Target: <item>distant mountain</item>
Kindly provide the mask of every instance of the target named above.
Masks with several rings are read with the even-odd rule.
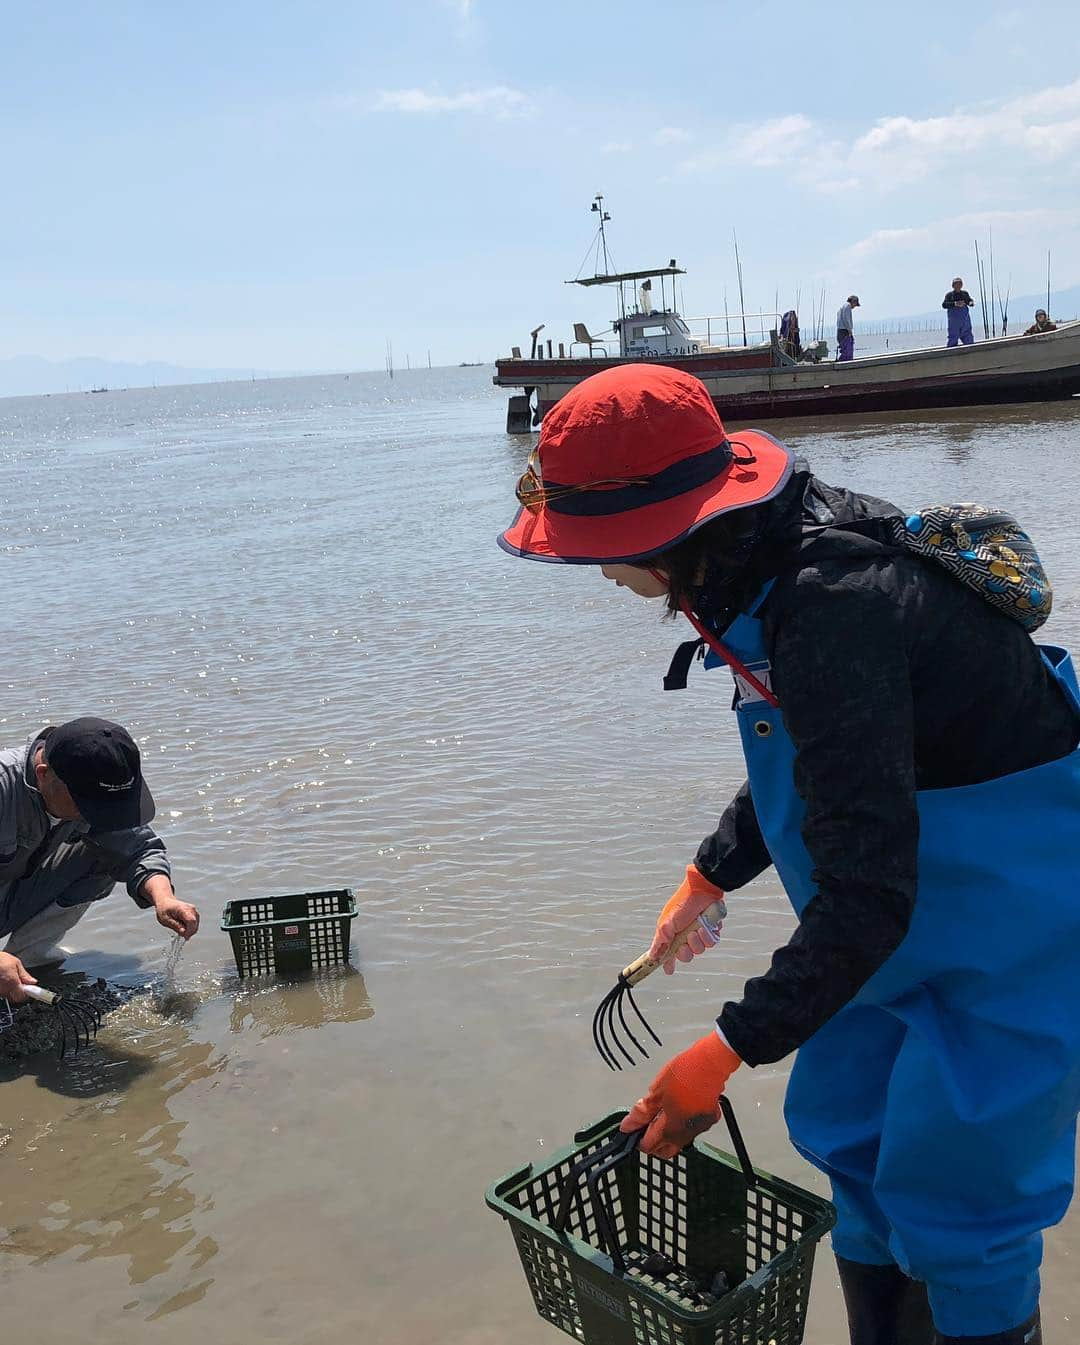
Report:
[[[53,362],[38,356],[25,355],[0,360],[0,397],[83,391],[101,387],[118,388],[215,382],[255,377],[288,377],[291,371],[275,371],[244,369],[206,369],[188,368],[159,362],[133,363],[88,357]]]

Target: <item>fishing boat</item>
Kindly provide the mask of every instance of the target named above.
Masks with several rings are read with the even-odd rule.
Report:
[[[509,399],[506,428],[509,433],[528,433],[571,387],[591,375],[622,363],[656,361],[696,375],[705,385],[726,420],[753,422],[782,417],[999,404],[1063,399],[1080,394],[1080,321],[1060,322],[1054,332],[995,337],[967,346],[929,348],[863,356],[844,362],[829,358],[824,340],[802,349],[781,338],[779,314],[756,313],[684,319],[676,304],[676,278],[686,274],[673,258],[665,265],[619,273],[610,269],[603,224],[608,218],[599,195],[591,207],[601,213],[596,272],[566,283],[617,287],[619,311],[608,336],[592,336],[584,324],[574,323],[574,338],[570,343],[538,340],[543,325],[534,329],[528,357],[515,347],[510,357],[496,360],[494,385],[523,390]],[[660,304],[654,308],[654,282],[660,282]]]

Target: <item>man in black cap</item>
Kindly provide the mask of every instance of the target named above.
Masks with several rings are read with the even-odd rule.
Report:
[[[25,998],[22,985],[34,982],[26,968],[62,960],[68,951],[58,942],[94,902],[108,895],[117,881],[123,881],[137,906],[154,909],[159,923],[187,939],[199,928],[197,908],[175,897],[164,843],[148,825],[156,809],[142,775],[139,750],[126,729],[107,720],[87,717],[43,729],[24,748],[0,752],[0,936],[9,935],[5,951],[0,953],[0,995],[16,1004]]]

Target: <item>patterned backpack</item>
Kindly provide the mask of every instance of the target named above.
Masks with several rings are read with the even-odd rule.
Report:
[[[1012,516],[972,502],[924,508],[913,515],[879,520],[889,525],[895,542],[903,548],[938,563],[954,577],[1023,626],[1030,633],[1038,629],[1051,614],[1052,587],[1032,541]]]

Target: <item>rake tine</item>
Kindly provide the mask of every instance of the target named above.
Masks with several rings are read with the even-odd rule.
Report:
[[[70,1012],[83,1023],[84,1029],[87,1034],[87,1045],[89,1045],[90,1036],[96,1036],[100,1027],[101,1019],[99,1011],[91,1005],[81,1000],[71,1000],[66,1002]]]
[[[662,1047],[662,1041],[652,1029],[636,1004],[633,996],[631,987],[627,984],[626,991],[628,1000],[639,1020],[657,1045]]]
[[[92,1030],[96,1035],[96,1029],[92,1016],[85,1011],[82,1006],[74,1002],[65,1002],[61,1011],[66,1013],[69,1021],[73,1024],[77,1042],[81,1031],[85,1045],[89,1047]]]
[[[612,1040],[629,1064],[634,1067],[638,1063],[625,1047],[622,1042],[616,1029],[615,1020],[616,1008],[621,1013],[622,986],[618,985],[608,998],[607,1027]]]
[[[65,1005],[60,1011],[65,1023],[74,1036],[74,1046],[72,1054],[77,1056],[82,1048],[82,1024],[80,1018]]]
[[[65,1015],[57,1008],[55,1012],[60,1028],[59,1059],[62,1060],[66,1057],[69,1045],[68,1036],[68,1023]],[[77,1036],[73,1053],[77,1054],[78,1047]]]
[[[649,1058],[648,1052],[637,1039],[627,1022],[623,1008],[623,999],[628,996],[632,998],[629,986],[622,986],[624,993],[620,993],[617,1002],[620,1022],[623,1029],[645,1060]]]
[[[604,1062],[612,1070],[621,1070],[621,1066],[608,1049],[603,1032],[603,1016],[607,1002],[606,996],[600,1002],[594,1014],[592,1026],[593,1039],[597,1050]]]
[[[615,1222],[610,1206],[610,1189],[605,1190],[602,1184],[608,1173],[634,1150],[641,1138],[642,1131],[617,1135],[615,1143],[607,1154],[598,1154],[588,1172],[586,1182],[593,1199],[593,1207],[602,1242],[611,1257],[615,1273],[621,1277],[626,1273],[625,1262],[618,1239]]]

